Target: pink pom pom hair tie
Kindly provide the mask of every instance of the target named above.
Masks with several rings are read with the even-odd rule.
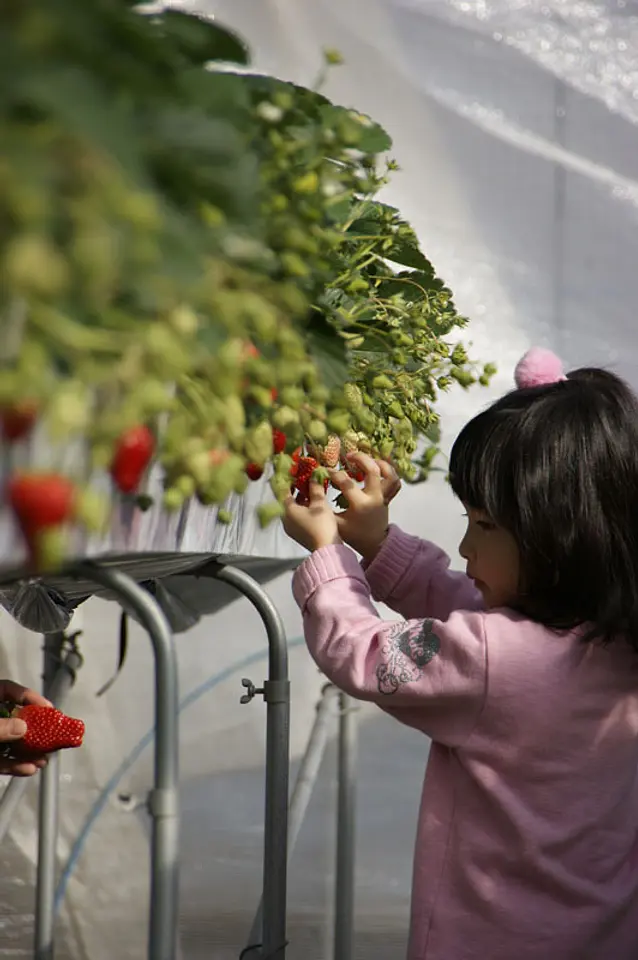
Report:
[[[547,349],[535,346],[525,353],[515,368],[514,379],[517,387],[521,389],[552,384],[567,379],[561,361],[554,353]]]

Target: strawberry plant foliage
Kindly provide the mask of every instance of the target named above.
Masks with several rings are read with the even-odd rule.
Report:
[[[85,437],[90,469],[70,479],[83,489],[93,470],[113,470],[127,432],[144,425],[155,436],[154,455],[164,471],[166,508],[177,508],[190,495],[217,506],[266,468],[275,497],[281,501],[289,488],[291,451],[341,440],[392,459],[406,479],[425,479],[433,461],[436,395],[455,381],[465,387],[492,374],[490,365],[479,370],[448,336],[465,323],[400,211],[375,199],[395,165],[381,160],[392,144],[388,134],[370,118],[332,103],[319,92],[231,67],[249,62],[243,40],[216,23],[178,11],[148,14],[125,0],[51,0],[45,5],[8,0],[0,8],[0,317],[2,326],[0,380],[1,411],[35,409],[53,444]]]

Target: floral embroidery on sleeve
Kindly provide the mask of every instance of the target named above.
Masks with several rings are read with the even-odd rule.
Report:
[[[377,666],[376,673],[379,692],[388,695],[396,693],[400,686],[418,680],[424,668],[440,650],[440,640],[433,631],[433,620],[426,620],[411,624],[400,622],[393,625],[381,650],[383,661]]]

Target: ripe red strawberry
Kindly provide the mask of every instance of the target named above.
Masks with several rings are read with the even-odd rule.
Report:
[[[73,517],[76,497],[76,490],[70,480],[57,474],[48,474],[24,473],[15,476],[9,480],[6,491],[7,499],[27,540],[31,540],[39,533],[62,525]]]
[[[18,745],[21,750],[30,753],[50,753],[61,749],[74,748],[82,745],[85,729],[85,725],[82,720],[69,717],[56,708],[36,705],[27,705],[16,710],[14,714],[27,724],[27,732]]]
[[[282,453],[285,449],[287,441],[286,435],[280,430],[273,428],[273,449],[275,454]]]
[[[115,484],[122,493],[130,494],[136,490],[153,455],[155,447],[155,440],[152,433],[146,425],[138,425],[124,432],[119,438],[111,465],[110,472]]]
[[[308,502],[310,489],[310,484],[313,473],[320,466],[314,457],[304,456],[298,456],[295,460],[295,454],[293,454],[293,464],[291,468],[290,473],[293,478],[293,483],[291,487],[291,492],[298,491],[297,501],[303,504]],[[328,490],[328,480],[324,480],[324,490]]]
[[[2,436],[5,441],[11,443],[24,438],[30,433],[34,425],[38,411],[37,404],[33,401],[23,401],[12,406],[7,407],[0,411],[0,420]]]
[[[262,476],[264,471],[262,466],[254,463],[248,463],[245,468],[245,472],[249,479],[255,481],[259,480]]]
[[[313,473],[319,465],[315,457],[301,456],[296,457],[293,453],[293,464],[290,472],[294,479],[294,484],[298,489],[301,484],[309,483]]]

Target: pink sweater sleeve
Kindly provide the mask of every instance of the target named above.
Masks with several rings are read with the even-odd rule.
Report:
[[[450,560],[446,553],[433,543],[404,533],[396,525],[391,525],[386,540],[372,563],[362,565],[374,599],[385,604],[405,617],[433,617],[444,620],[455,610],[483,610],[483,598],[471,580],[463,573],[449,570]]]
[[[458,746],[469,736],[481,711],[486,691],[486,651],[483,613],[466,611],[454,613],[445,621],[430,619],[387,621],[381,619],[372,604],[369,585],[354,552],[343,545],[334,545],[317,550],[296,570],[293,580],[294,597],[302,611],[306,641],[311,654],[322,672],[337,686],[354,697],[374,702],[400,720],[423,731],[433,739],[451,746]]]

